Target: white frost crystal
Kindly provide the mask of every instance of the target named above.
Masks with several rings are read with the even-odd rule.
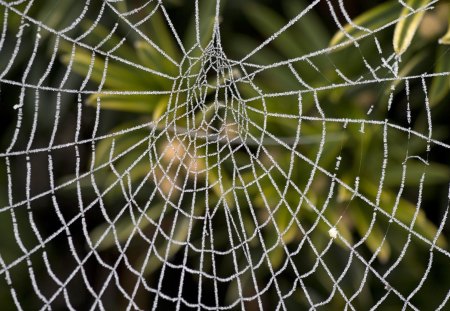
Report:
[[[337,236],[338,232],[336,228],[334,227],[332,228],[328,231],[329,235],[332,239],[335,239]]]

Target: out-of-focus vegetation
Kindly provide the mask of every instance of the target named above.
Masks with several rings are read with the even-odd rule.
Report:
[[[439,215],[430,205],[417,209],[418,192],[423,172],[424,201],[433,203],[433,188],[439,189],[450,180],[450,164],[441,158],[428,157],[427,140],[389,127],[384,137],[383,125],[369,122],[385,120],[420,133],[427,133],[427,102],[434,112],[449,111],[445,106],[449,99],[450,79],[448,75],[438,75],[425,81],[428,93],[424,95],[421,78],[403,79],[424,72],[449,72],[449,5],[446,1],[436,3],[433,9],[414,14],[397,1],[387,1],[358,13],[351,22],[338,15],[343,29],[338,29],[333,19],[320,16],[330,13],[326,4],[309,12],[267,46],[249,58],[247,62],[266,65],[293,58],[300,58],[291,65],[262,71],[254,75],[232,62],[247,55],[309,5],[307,1],[285,1],[272,6],[255,1],[240,2],[243,32],[222,33],[222,45],[229,60],[220,79],[216,76],[204,51],[212,47],[215,1],[200,1],[200,46],[195,47],[195,16],[190,16],[187,24],[175,22],[187,54],[183,54],[163,14],[151,6],[139,14],[141,18],[151,13],[144,35],[151,39],[166,55],[128,29],[126,24],[119,20],[116,33],[86,17],[79,26],[81,32],[93,29],[83,42],[107,53],[100,54],[63,39],[58,47],[59,65],[54,70],[61,73],[68,68],[82,80],[88,77],[90,85],[101,86],[101,93],[91,95],[83,102],[92,109],[119,111],[108,130],[113,133],[147,123],[152,125],[126,134],[98,141],[85,169],[113,162],[107,174],[102,170],[65,189],[73,192],[78,185],[93,196],[120,180],[103,198],[105,207],[120,210],[122,201],[138,209],[134,217],[119,217],[115,225],[117,236],[110,228],[110,222],[98,223],[88,233],[93,244],[100,240],[98,250],[113,254],[116,243],[126,243],[131,235],[137,235],[136,226],[152,235],[163,211],[176,225],[171,237],[178,241],[192,240],[199,246],[204,229],[201,221],[189,237],[190,218],[178,215],[166,202],[170,202],[188,213],[192,210],[189,203],[195,202],[195,215],[202,216],[225,208],[244,226],[256,259],[264,252],[257,243],[255,222],[262,226],[261,239],[269,250],[267,259],[274,270],[282,269],[286,261],[286,249],[295,250],[306,235],[320,253],[331,241],[328,232],[335,223],[340,235],[383,271],[395,261],[409,238],[407,230],[390,221],[389,215],[432,241],[439,225],[428,215]],[[429,245],[409,249],[400,270],[390,280],[393,287],[408,290],[420,280],[423,261],[419,259],[428,253]],[[224,143],[213,147],[207,145],[206,138],[175,135],[176,129],[197,129],[208,134],[206,125],[217,121],[213,113],[218,111],[223,118],[218,126]],[[334,285],[324,270],[318,268],[309,284],[312,297],[318,301],[326,299]],[[357,309],[367,309],[378,300],[383,286],[374,281],[373,285],[364,287],[354,304]],[[295,138],[297,131],[301,136],[296,144],[298,153],[323,170],[316,169],[277,143],[258,144],[258,138],[264,134],[267,141],[272,136],[287,140]],[[227,83],[227,79],[236,85],[236,93],[246,101],[246,109],[216,107],[218,101],[232,102],[229,94],[215,91]],[[352,264],[340,286],[350,294],[358,291],[365,266]],[[167,239],[159,238],[152,242],[156,251],[171,260],[184,249],[179,245],[168,245]],[[214,230],[216,249],[230,249],[230,242],[226,223],[223,219]],[[338,238],[332,256],[336,260],[335,272],[349,260],[348,247]],[[427,298],[439,289],[441,275],[431,280],[415,302],[417,306],[427,306]],[[306,245],[303,249],[304,257],[292,259],[296,265],[311,269],[318,256]],[[152,255],[146,266],[145,275],[151,279],[162,267],[161,259]],[[434,122],[433,139],[448,140],[449,124]],[[142,180],[148,180],[155,190],[153,197],[141,192],[135,198],[128,192],[142,186]],[[209,190],[182,198],[182,188],[195,183],[198,187],[211,186]],[[283,289],[290,288],[295,275],[292,271],[282,274],[279,281]],[[332,179],[334,175],[373,203],[377,209]],[[224,276],[234,274],[234,269],[229,261],[217,262]],[[224,303],[229,303],[238,298],[236,288],[229,286]],[[297,92],[290,96],[264,97],[260,94],[274,94],[302,90],[300,106]],[[295,295],[291,306],[307,305],[306,297],[300,293]],[[188,9],[191,3],[181,1],[169,7],[176,12]],[[259,280],[268,279],[272,273],[267,266],[257,270]],[[411,7],[419,10],[431,1],[404,1]],[[231,0],[223,8],[224,24],[229,13],[237,4]],[[115,61],[107,52],[112,50],[113,55],[137,64],[139,68]],[[46,20],[51,27],[56,28],[64,21],[50,15]],[[116,94],[124,90],[131,92],[158,90],[163,94]],[[333,308],[340,309],[346,304],[343,297],[333,297]],[[321,121],[322,116],[332,119],[349,119],[348,124]],[[148,249],[148,241],[140,239],[132,247]],[[134,7],[121,1],[116,7],[123,12]],[[144,252],[134,257],[136,267],[146,259]],[[248,142],[248,147],[232,150],[241,139]],[[238,173],[233,167],[251,164],[252,168]],[[447,240],[442,236],[436,241],[439,247],[447,248]],[[70,1],[63,1],[68,7],[55,9],[70,14]],[[169,232],[173,222],[160,224],[165,232]],[[233,111],[250,120],[250,124],[232,115]],[[206,76],[205,84],[197,84],[195,77]],[[35,15],[42,16],[47,10],[43,4]],[[17,17],[9,22],[12,30],[18,25]],[[392,301],[392,310],[398,309],[402,302]],[[146,200],[152,203],[140,218]],[[245,267],[247,258],[241,255],[239,265]],[[185,91],[192,85],[197,86],[195,94]],[[291,116],[313,117],[300,122]],[[253,288],[250,277],[243,287]],[[349,120],[368,120],[368,123],[353,123]],[[206,98],[200,106],[195,96]],[[150,159],[140,160],[147,153],[151,153]],[[229,155],[219,162],[221,152]],[[404,278],[402,273],[412,273],[411,278]],[[267,308],[276,307],[266,300]],[[98,190],[92,189],[93,178]],[[124,33],[127,41],[120,43]],[[159,138],[149,142],[149,136]],[[73,178],[71,174],[60,181]]]

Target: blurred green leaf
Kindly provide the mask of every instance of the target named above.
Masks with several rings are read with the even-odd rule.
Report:
[[[62,29],[70,25],[72,21],[76,19],[77,16],[81,11],[83,7],[83,2],[63,1],[43,1],[42,6],[39,11],[37,15],[37,20],[41,21],[48,27],[55,29]],[[41,32],[42,40],[49,36],[51,32],[45,31]]]
[[[407,200],[403,198],[400,198],[397,210],[394,218],[399,219],[397,220],[409,227],[414,218],[415,213],[417,212],[417,216],[412,230],[422,235],[429,240],[432,241],[435,237],[437,230],[436,226],[431,221],[427,219],[425,212],[421,208],[417,211],[417,206],[411,203]],[[380,199],[380,205],[387,213],[391,213],[396,201],[397,194],[384,187]],[[373,198],[377,197],[378,190],[378,186],[369,182],[363,182],[360,184],[362,190]],[[445,237],[441,234],[437,240],[437,245],[441,247],[446,247],[447,243]],[[378,218],[388,221],[387,217],[383,215]]]
[[[106,38],[110,34],[111,30],[107,29],[107,28],[100,24],[96,24],[95,28],[94,28],[89,32],[89,36],[86,38],[88,43],[92,46],[96,46]],[[110,36],[110,37],[99,49],[106,52],[110,50],[119,45],[121,41],[121,37],[117,33],[117,29],[116,32]],[[120,48],[115,50],[114,54],[121,57],[125,59],[129,58],[129,56],[134,54],[133,50],[126,44],[122,44]],[[91,27],[94,23],[92,20],[86,19],[81,22],[80,25],[84,32],[89,31]]]
[[[260,33],[267,37],[271,36],[285,25],[285,19],[283,18],[274,11],[262,5],[252,2],[244,12],[248,16],[249,20]],[[274,46],[285,55],[289,57],[298,57],[308,52],[305,48],[303,44],[298,44],[299,39],[293,35],[291,31],[286,31],[273,41]]]
[[[260,75],[258,75],[258,80],[262,84],[258,85],[264,89],[275,89],[279,85],[283,85],[289,88],[293,88],[298,87],[299,83],[292,77],[285,74],[279,71],[265,71]],[[233,46],[238,54],[240,54],[244,51],[251,51],[258,45],[256,40],[250,37],[244,36],[236,35],[234,39],[235,43]],[[251,58],[256,62],[260,64],[267,64],[274,63],[278,57],[273,51],[268,49],[263,53],[257,53]],[[255,92],[252,88],[248,87],[243,90],[249,89],[249,92]]]
[[[199,36],[201,47],[205,48],[206,46],[212,38],[213,31],[214,27],[216,2],[214,1],[199,1],[199,14],[198,18],[199,26]],[[189,24],[188,24],[186,32],[184,36],[184,40],[185,46],[189,49],[197,43],[197,39],[195,15],[194,13]],[[223,7],[223,5],[220,6]]]
[[[176,226],[171,240],[167,241],[165,240],[161,246],[157,247],[155,251],[161,256],[168,260],[174,256],[183,246],[183,244],[187,239],[189,233],[190,223],[191,219],[182,216],[182,220],[178,223],[174,225]],[[148,262],[145,268],[144,274],[148,275],[162,266],[163,262],[155,255],[148,257]],[[147,254],[143,254],[140,260],[145,260]],[[172,241],[178,241],[181,243],[175,243]],[[161,212],[161,207],[157,211]],[[138,265],[142,267],[142,264]]]
[[[323,22],[313,9],[311,10],[298,21],[294,26],[297,34],[301,35],[302,39],[297,42],[305,48],[308,52],[313,51],[317,51],[325,48],[330,40],[330,36]],[[283,1],[284,9],[287,15],[291,18],[303,11],[309,4],[308,2],[301,0],[296,1]],[[303,43],[308,42],[308,45]]]
[[[176,75],[179,69],[174,64],[169,61],[162,55],[153,47],[145,41],[140,40],[135,43],[135,47],[138,57],[142,64],[150,68],[169,75]],[[169,82],[170,84],[172,83],[168,80],[158,76],[155,76],[154,78],[161,81]]]
[[[424,185],[432,185],[450,181],[450,168],[445,165],[433,162],[432,162],[427,165],[419,161],[413,161],[409,160],[407,163],[407,168],[405,182],[405,186],[414,186],[418,184],[423,173],[426,172],[426,177],[424,180]],[[402,178],[403,167],[400,165],[395,165],[387,170],[386,175],[385,184],[388,186],[397,186],[401,184]]]
[[[125,242],[129,238],[131,239],[134,235],[138,234],[139,230],[143,231],[150,223],[144,216],[137,226],[132,222],[130,218],[126,217],[122,217],[114,224],[112,229],[110,224],[105,222],[93,229],[90,233],[90,238],[93,244],[96,244],[101,238],[102,240],[97,249],[100,251],[104,250],[116,245],[116,242],[121,243]],[[153,206],[147,210],[146,216],[152,220],[156,220],[160,213],[162,206]],[[135,216],[136,221],[139,218]]]
[[[212,185],[212,189],[218,198],[222,198],[225,204],[227,204],[227,208],[231,208],[235,206],[234,198],[232,192],[227,191],[232,188],[233,184],[228,174],[220,165],[216,165],[216,167],[212,168],[214,161],[210,160],[208,164],[210,168],[208,170],[207,175],[208,173],[209,184]],[[202,159],[198,160],[200,166],[199,169],[203,169],[207,167],[205,161]]]
[[[104,83],[105,88],[124,90],[148,90],[151,84],[151,80],[143,78],[138,70],[116,62],[110,61],[107,68],[107,74]],[[74,55],[72,69],[83,77],[88,75],[92,60],[92,53],[80,48],[76,50]],[[93,64],[90,79],[97,83],[101,83],[105,68],[105,61],[97,55]],[[67,65],[70,63],[71,58],[71,54],[64,54],[61,58],[62,62]]]
[[[377,255],[378,259],[382,262],[386,262],[389,258],[391,253],[391,248],[387,241],[383,240],[385,233],[381,228],[379,224],[379,221],[375,221],[372,227],[370,227],[372,220],[374,216],[371,210],[366,206],[362,206],[353,202],[352,204],[357,206],[352,206],[350,215],[353,220],[353,224],[361,237],[366,237],[365,243],[372,253],[375,253],[381,245],[381,248]],[[376,217],[380,218],[385,216],[376,215]],[[371,230],[369,233],[369,228]]]
[[[109,161],[111,147],[114,139],[115,143],[114,152],[117,155],[125,151],[144,139],[148,136],[149,129],[144,128],[144,129],[137,130],[132,132],[131,135],[119,135],[116,137],[112,137],[105,139],[99,141],[96,146],[95,160],[97,165],[100,165]],[[116,127],[109,132],[113,133],[119,133],[124,130],[129,129],[136,125],[135,121],[133,122],[125,122]]]
[[[394,31],[393,43],[394,49],[397,55],[401,55],[407,50],[411,43],[414,36],[425,13],[425,9],[420,11],[412,13],[411,8],[415,10],[421,9],[427,5],[431,0],[407,0],[406,3],[410,8],[406,7],[403,8],[398,22]]]
[[[179,54],[178,52],[179,48],[171,31],[168,29],[168,24],[158,9],[152,16],[149,21],[149,28],[148,32],[150,35],[152,41],[163,51],[169,56],[176,59]],[[166,59],[159,51],[158,53]],[[149,8],[146,10],[150,10],[150,6]]]

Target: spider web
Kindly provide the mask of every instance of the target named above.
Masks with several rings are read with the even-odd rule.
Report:
[[[341,14],[352,24],[342,1],[314,0],[271,36],[249,50],[238,60],[227,57],[221,33],[223,2],[214,2],[212,24],[202,19],[200,13],[204,0],[192,1],[195,30],[189,46],[182,39],[180,29],[165,1],[145,1],[124,11],[120,1],[84,1],[63,28],[51,26],[50,20],[58,9],[57,5],[43,16],[36,13],[37,1],[0,1],[3,18],[0,46],[2,61],[0,78],[2,111],[15,121],[12,130],[2,134],[0,217],[2,227],[0,262],[2,300],[18,309],[178,309],[226,310],[233,309],[292,309],[301,306],[312,309],[386,309],[390,305],[416,310],[425,307],[444,310],[450,296],[450,280],[443,275],[437,291],[428,280],[446,272],[450,258],[444,237],[450,194],[442,197],[435,228],[423,215],[431,157],[450,149],[439,134],[433,133],[432,110],[428,98],[431,78],[450,75],[446,72],[400,75],[401,57],[379,43],[378,37],[396,25],[398,19],[354,37],[347,33],[348,42],[265,64],[260,56],[322,4],[326,6],[337,31],[344,29],[336,15]],[[350,104],[328,108],[322,93],[357,90],[374,85],[379,88],[392,83],[387,99],[368,106],[365,115],[355,113]],[[164,109],[151,120],[138,114],[115,113],[102,109],[107,95],[124,100],[142,98],[150,103],[163,97]],[[137,37],[174,71],[148,66],[125,52],[127,44]],[[356,62],[364,64],[364,75],[352,79],[328,55],[350,44]],[[138,80],[163,81],[145,89],[124,89],[112,78],[118,65],[140,75]],[[177,49],[170,52],[145,31],[146,24],[161,17]],[[421,127],[414,128],[416,110],[410,107],[418,97],[426,116]],[[373,64],[364,56],[363,42],[370,42],[379,55],[378,63]],[[80,51],[89,51],[84,76],[75,72]],[[299,67],[323,78],[317,86],[309,82]],[[279,72],[288,73],[295,87],[276,82]],[[363,152],[369,143],[378,146],[378,157]],[[323,71],[330,70],[339,76],[338,82],[329,82]],[[397,187],[387,187],[394,171],[400,176]],[[108,31],[94,43],[95,29],[101,26]],[[330,68],[320,68],[315,64],[320,57],[327,58]],[[395,148],[404,155],[400,162],[392,158]],[[212,29],[205,43],[202,28]],[[401,117],[392,116],[392,111],[400,106]],[[420,168],[419,176],[413,176],[411,167]],[[431,8],[436,0],[412,14]],[[83,104],[90,98],[95,100],[90,107]],[[92,21],[89,27],[81,27],[88,18]],[[396,101],[399,92],[407,101]],[[58,64],[65,54],[66,66]],[[359,158],[348,152],[356,148]]]

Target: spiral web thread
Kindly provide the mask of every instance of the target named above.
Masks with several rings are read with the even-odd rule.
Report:
[[[128,309],[195,309],[216,310],[256,308],[262,310],[269,300],[276,309],[289,309],[298,299],[311,309],[330,308],[340,303],[346,309],[358,310],[359,300],[373,285],[382,290],[373,294],[372,310],[381,309],[394,300],[406,309],[418,310],[414,300],[426,286],[436,260],[449,264],[450,252],[438,244],[446,225],[448,198],[434,237],[429,237],[415,229],[415,223],[421,212],[426,169],[415,186],[417,193],[414,213],[407,222],[397,217],[399,202],[407,188],[408,163],[417,160],[426,167],[430,153],[449,150],[450,146],[433,136],[427,83],[433,76],[448,76],[450,72],[426,73],[410,76],[399,76],[400,58],[384,52],[377,39],[378,33],[394,25],[398,19],[356,38],[347,35],[352,49],[358,49],[361,40],[373,40],[381,59],[379,65],[372,67],[360,53],[367,73],[356,80],[349,79],[336,67],[332,68],[342,79],[341,83],[314,87],[304,81],[294,65],[301,62],[310,64],[310,70],[320,72],[314,63],[316,57],[326,55],[344,44],[266,65],[251,62],[253,56],[261,52],[322,2],[326,4],[338,30],[342,28],[336,17],[338,11],[350,21],[342,1],[314,1],[270,37],[239,60],[228,59],[222,47],[219,17],[221,2],[217,0],[213,35],[208,45],[201,45],[199,4],[202,0],[193,1],[196,24],[196,38],[193,47],[184,46],[163,1],[148,1],[127,12],[117,10],[118,1],[86,1],[79,17],[63,29],[53,29],[31,15],[37,1],[0,1],[3,17],[0,45],[1,57],[7,59],[0,75],[2,89],[9,87],[18,90],[18,97],[7,98],[2,94],[2,111],[14,111],[16,125],[0,156],[4,170],[0,171],[6,186],[0,191],[5,200],[0,212],[6,233],[18,250],[14,253],[4,247],[0,250],[0,272],[6,295],[17,309],[26,309],[31,300],[42,310],[62,308],[73,310],[83,306],[103,310],[114,308],[110,301],[118,301]],[[362,140],[368,127],[380,130],[383,155],[379,167],[380,173],[376,195],[372,199],[359,190],[361,179],[345,180],[340,169],[346,155],[340,152],[331,170],[322,166],[329,126],[339,126],[342,131],[359,126]],[[405,110],[406,126],[372,117],[372,106],[364,118],[325,115],[319,95],[322,91],[378,84],[403,80],[408,104]],[[101,96],[93,108],[84,106],[84,100],[91,94],[130,96],[168,95],[168,107],[161,117],[151,122],[136,118],[133,125],[119,130],[105,131],[102,124],[105,120]],[[117,23],[123,23],[133,33],[179,69],[178,76],[159,71],[117,53],[129,39],[127,34],[112,48],[105,50],[104,46],[117,32]],[[381,206],[386,173],[389,169],[389,135],[393,132],[404,135],[406,147],[414,139],[424,145],[425,157],[405,152],[401,183],[390,208]],[[173,89],[113,90],[103,87],[114,62],[148,75],[172,81]],[[350,193],[349,207],[356,201],[371,214],[366,234],[353,241],[341,233],[348,210],[342,210],[336,219],[326,214],[335,204],[338,188]],[[141,29],[157,12],[163,16],[183,59],[179,63]],[[289,71],[299,83],[297,89],[266,93],[257,85],[258,75],[277,70]],[[409,108],[410,84],[419,82],[422,87],[428,129],[423,132],[412,129],[413,114]],[[389,279],[398,271],[409,271],[404,265],[409,252],[419,246],[429,251],[417,260],[422,270],[416,271],[405,288]],[[91,65],[79,84],[72,69],[77,47],[91,52]],[[381,266],[376,258],[395,233],[405,240],[397,256]],[[118,22],[109,27],[110,34],[95,46],[84,41],[106,16],[113,16]],[[267,127],[268,120],[274,118],[297,122],[292,135],[279,137]],[[56,84],[53,77],[63,40],[73,47],[67,67]],[[389,224],[382,232],[381,244],[369,256],[364,245],[381,219]],[[443,283],[442,291],[432,299],[433,308],[442,310],[449,306],[450,283]],[[102,83],[89,90],[94,61],[103,58]],[[311,143],[301,130],[304,123],[321,124],[320,138]],[[317,178],[326,179],[326,189],[319,205],[309,195]],[[289,98],[297,113],[285,114],[270,106],[279,98]],[[122,150],[115,150],[119,140],[144,130],[149,134]],[[74,165],[71,177],[59,175],[54,163],[71,157]],[[92,26],[81,34],[73,35],[93,7],[99,8]],[[19,80],[9,79],[21,52],[27,55]],[[107,159],[97,162],[99,143],[110,140]],[[283,208],[290,216],[287,226],[279,227],[275,216]],[[313,96],[314,113],[303,113],[304,96]],[[41,134],[41,118],[55,119],[48,134]],[[59,226],[49,228],[35,215],[44,213]],[[305,185],[299,185],[291,178],[297,170],[306,174]],[[316,153],[311,159],[302,152],[302,145],[315,145]],[[142,162],[147,168],[137,182],[131,177]],[[298,240],[288,244],[283,237],[294,227]],[[110,254],[99,248],[107,237],[113,240]],[[121,198],[114,204],[105,198],[112,191],[119,191]],[[26,34],[33,39],[31,51],[21,49]],[[124,239],[119,224],[125,218],[131,226]],[[99,174],[113,174],[116,178],[100,185]],[[95,240],[92,235],[94,224],[106,224]],[[281,163],[275,156],[278,148],[290,155]],[[304,209],[316,216],[310,223],[303,222]],[[64,111],[74,107],[75,118],[64,120]],[[315,279],[324,285],[326,295],[317,294]],[[281,250],[282,262],[274,266],[273,253]],[[253,97],[240,94],[243,85],[255,92]],[[42,45],[44,33],[53,39],[45,49]],[[128,156],[129,161],[126,168],[118,168],[117,163]],[[432,8],[438,1],[433,1],[411,14]],[[302,256],[312,256],[311,264],[303,266]],[[343,253],[343,262],[333,258],[338,249]],[[395,104],[393,90],[385,109]],[[21,23],[14,25],[8,22],[14,16],[19,17]],[[267,194],[262,188],[263,179],[273,193]],[[34,161],[39,157],[47,167],[37,167]],[[295,204],[285,198],[289,194],[298,198]],[[18,279],[21,274],[28,274],[25,285]],[[36,192],[34,179],[43,184]],[[358,285],[349,288],[349,278]],[[50,59],[41,51],[50,50]],[[53,101],[42,101],[44,94]],[[226,169],[231,178],[222,177]],[[360,275],[350,276],[354,268]],[[322,236],[321,244],[316,239],[317,234]],[[61,193],[73,200],[63,200]],[[379,74],[387,68],[390,74]],[[13,42],[9,49],[4,42]],[[287,274],[288,282],[280,280]]]

